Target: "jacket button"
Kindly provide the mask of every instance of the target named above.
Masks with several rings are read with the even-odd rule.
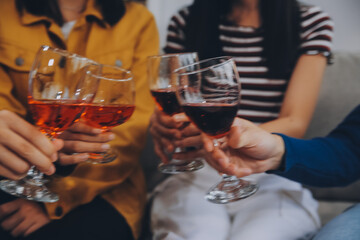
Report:
[[[17,57],[15,60],[15,64],[18,66],[20,66],[24,65],[24,59],[21,57]]]
[[[122,66],[122,61],[118,59],[115,61],[115,66],[120,67]]]
[[[55,211],[55,215],[58,217],[62,216],[63,212],[63,210],[61,206],[57,206],[59,207],[56,207]]]

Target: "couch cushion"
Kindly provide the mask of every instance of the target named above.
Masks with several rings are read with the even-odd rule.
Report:
[[[360,103],[360,53],[346,53],[340,52],[335,54],[334,63],[326,69],[317,105],[312,120],[305,137],[308,138],[326,135],[340,123],[348,113]]]
[[[325,136],[341,122],[348,113],[360,103],[360,53],[349,53],[339,52],[335,54],[334,64],[329,66],[326,70],[316,109],[311,123],[306,134],[305,138],[309,138],[321,136]],[[315,197],[322,200],[341,201],[360,201],[360,180],[350,186],[343,188],[311,188]]]

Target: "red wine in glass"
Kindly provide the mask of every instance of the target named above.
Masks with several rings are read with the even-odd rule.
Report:
[[[219,58],[206,59],[196,63],[177,69],[174,73],[178,83],[177,94],[180,105],[183,107],[185,113],[196,126],[203,132],[213,139],[214,146],[222,147],[226,153],[226,137],[237,114],[240,98],[240,82],[236,67],[232,59],[228,57],[217,57]],[[256,184],[237,178],[234,176],[223,175],[222,180],[209,190],[206,195],[206,199],[214,203],[227,203],[239,200],[250,196],[256,192],[258,188]]]
[[[176,82],[172,75],[174,70],[178,68],[198,61],[197,53],[179,53],[175,54],[167,54],[148,57],[148,69],[150,90],[158,108],[167,115],[172,116],[178,113],[184,112],[177,99],[176,92]],[[177,147],[173,152],[169,154],[170,161],[167,163],[161,163],[157,168],[162,172],[172,174],[183,172],[188,172],[198,170],[204,166],[202,159],[198,158],[192,159],[176,159],[172,157],[174,153],[183,153],[197,148],[191,147],[181,148]],[[190,122],[184,122],[180,128],[181,129],[186,127]]]
[[[175,90],[171,89],[154,89],[150,91],[156,103],[160,110],[164,112],[166,114],[171,116],[175,114],[183,112],[183,110],[179,103],[177,99]]]
[[[221,138],[225,136],[230,130],[230,128],[237,113],[238,108],[238,104],[228,104],[224,103],[219,105],[214,105],[210,103],[188,103],[183,105],[184,112],[198,128],[208,135],[214,138]]]

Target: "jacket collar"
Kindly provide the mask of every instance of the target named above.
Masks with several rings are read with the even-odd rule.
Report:
[[[106,27],[110,26],[105,21],[99,9],[96,5],[96,4],[95,0],[88,0],[86,8],[79,19],[80,22],[85,22],[88,16],[93,17],[97,20],[99,21],[102,26]],[[44,16],[42,16],[34,15],[24,10],[20,18],[22,24],[25,25],[29,25],[43,21],[50,22],[48,23],[53,23],[54,21],[48,17]]]

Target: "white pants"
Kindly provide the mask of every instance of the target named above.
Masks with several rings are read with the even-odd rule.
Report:
[[[267,174],[259,174],[251,176],[247,179],[257,182],[260,187],[257,193],[246,199],[224,205],[211,203],[204,199],[204,195],[210,187],[220,180],[219,174],[207,165],[204,169],[191,173],[178,174],[170,177],[156,188],[152,207],[151,224],[155,240],[175,240],[179,239],[194,240],[292,240],[299,239],[316,231],[320,226],[317,210],[317,202],[312,198],[311,193],[299,184],[278,176]]]

